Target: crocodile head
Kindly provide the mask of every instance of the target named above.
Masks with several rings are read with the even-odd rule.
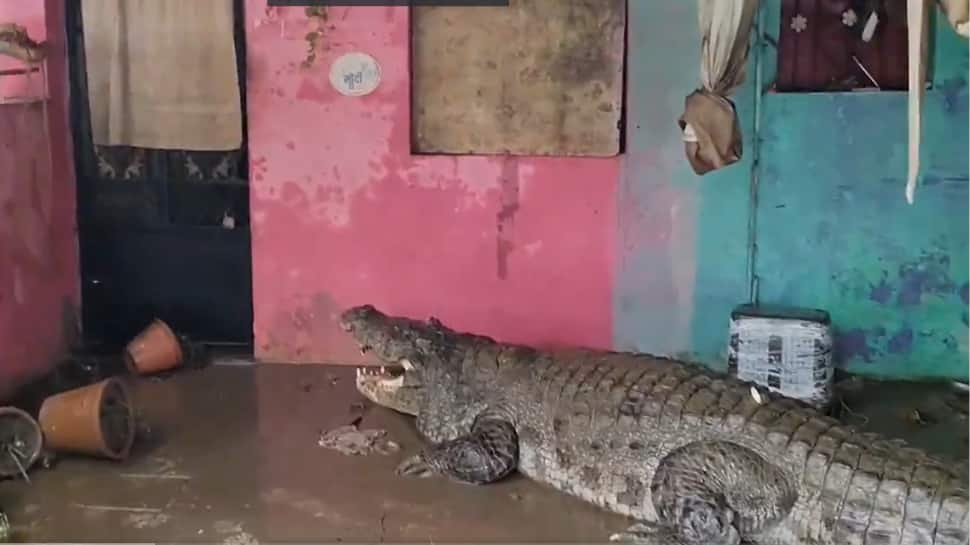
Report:
[[[358,371],[356,387],[365,397],[382,406],[416,417],[417,430],[430,441],[438,442],[454,438],[467,429],[485,404],[483,397],[495,391],[488,365],[480,369],[469,362],[468,352],[495,343],[491,338],[455,332],[433,317],[425,321],[386,315],[368,304],[346,310],[340,317],[341,327],[354,338],[363,352],[372,352],[385,367]]]
[[[371,305],[363,305],[348,309],[340,315],[340,326],[355,339],[362,353],[371,352],[386,365],[379,367],[358,368],[355,383],[357,388],[365,397],[378,404],[409,415],[415,415],[419,413],[424,392],[422,377],[424,359],[419,349],[423,340],[428,338],[427,324],[414,320],[387,316]]]

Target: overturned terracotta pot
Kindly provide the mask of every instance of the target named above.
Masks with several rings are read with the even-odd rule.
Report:
[[[125,360],[128,367],[132,372],[142,375],[152,374],[170,370],[180,366],[184,360],[184,354],[179,340],[168,325],[157,318],[126,346]]]
[[[57,394],[46,399],[40,408],[39,419],[46,444],[50,449],[121,460],[126,459],[135,439],[135,421],[130,394],[125,384],[116,378],[110,378],[98,383]]]
[[[36,461],[40,455],[43,444],[43,437],[41,429],[35,419],[25,412],[15,407],[0,407],[0,477],[18,477],[24,475]]]

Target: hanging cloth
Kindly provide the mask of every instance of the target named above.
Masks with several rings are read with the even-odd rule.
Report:
[[[226,151],[240,148],[242,141],[242,116],[234,37],[233,0],[82,0],[82,5],[89,102],[94,144],[101,146],[129,146],[145,148],[202,151]]]
[[[928,18],[929,0],[907,0],[908,53],[908,169],[905,196],[908,203],[913,204],[919,169],[920,158],[921,116],[922,103],[925,90],[926,62],[926,34]]]
[[[737,162],[742,157],[743,143],[739,122],[734,105],[728,97],[743,83],[748,55],[750,31],[758,8],[758,0],[698,0],[698,19],[701,38],[701,87],[686,97],[684,113],[678,119],[688,161],[696,174],[701,175]]]
[[[925,89],[929,11],[933,8],[929,0],[907,0],[908,50],[908,84],[909,88],[908,99],[908,168],[905,195],[908,204],[913,204],[920,166],[920,156],[922,105]],[[957,33],[964,37],[968,37],[968,17],[970,17],[970,0],[936,0],[940,7]]]

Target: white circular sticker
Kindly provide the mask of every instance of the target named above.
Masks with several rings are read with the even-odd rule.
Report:
[[[374,91],[380,83],[381,75],[380,66],[374,58],[366,53],[352,52],[343,55],[336,59],[331,66],[330,73],[330,81],[333,87],[340,93],[346,96],[361,96],[366,95]]]

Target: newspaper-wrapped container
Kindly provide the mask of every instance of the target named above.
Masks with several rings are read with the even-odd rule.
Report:
[[[741,305],[732,312],[730,322],[729,370],[741,380],[753,382],[785,396],[802,400],[820,408],[826,407],[831,400],[834,369],[832,354],[833,339],[830,318],[827,312],[821,310],[747,305]]]

